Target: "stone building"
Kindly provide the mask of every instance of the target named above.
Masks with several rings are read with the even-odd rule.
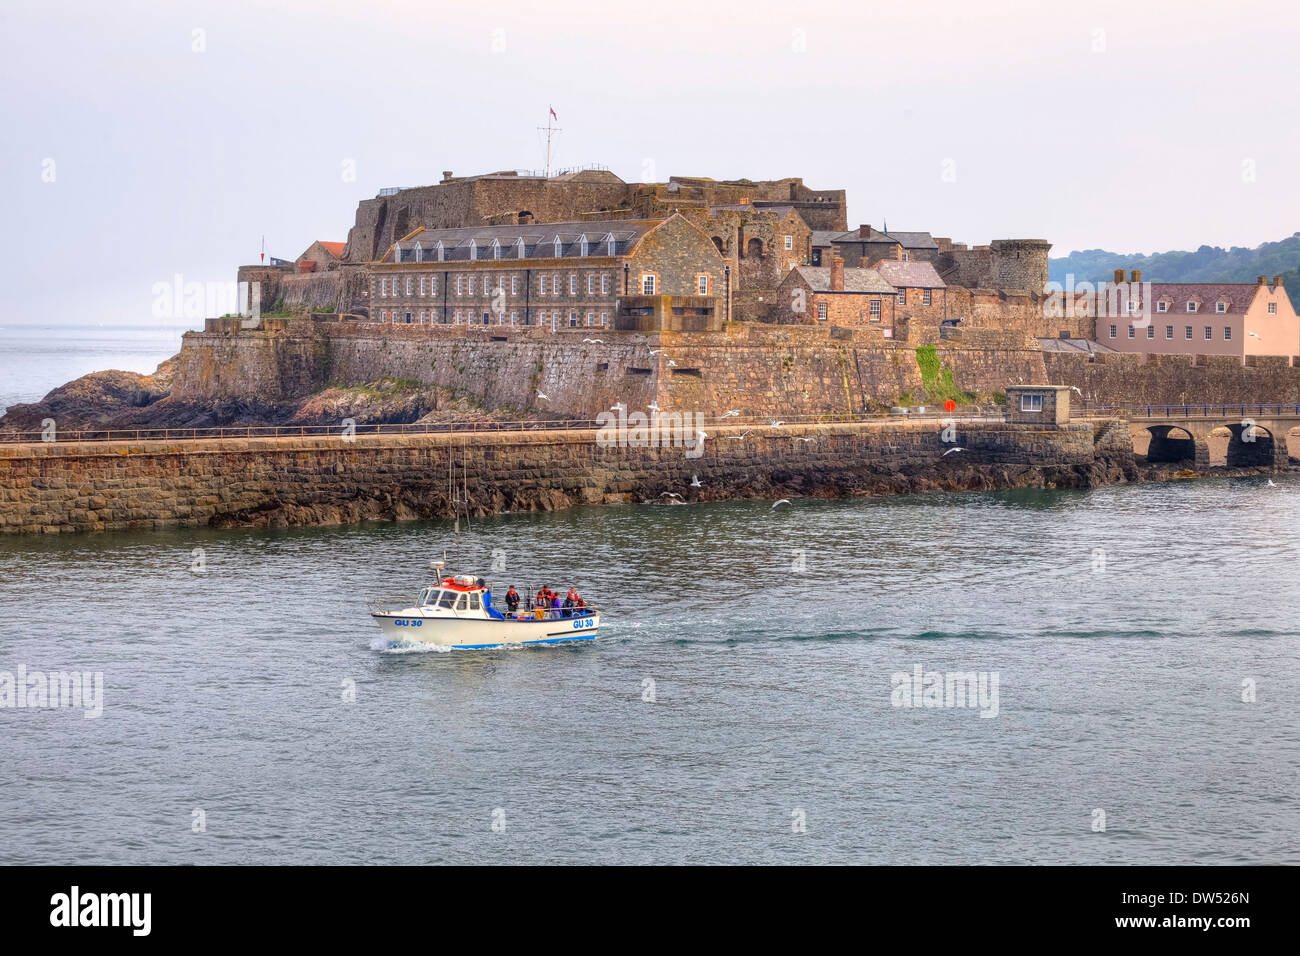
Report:
[[[368,269],[366,316],[381,323],[504,325],[541,325],[555,329],[611,326],[620,296],[672,296],[699,299],[690,309],[707,309],[713,326],[719,305],[725,315],[725,262],[710,237],[681,215],[661,219],[592,221],[416,230],[396,242]]]
[[[898,290],[884,280],[876,270],[862,267],[847,267],[842,259],[831,256],[828,266],[798,266],[791,270],[776,292],[773,307],[769,313],[770,320],[779,324],[816,325],[881,328],[884,337],[892,337],[898,311]]]
[[[343,255],[346,242],[316,240],[294,261],[294,269],[300,273],[332,271],[338,268]]]
[[[939,248],[928,232],[884,232],[864,223],[854,230],[843,232],[819,232],[814,234],[810,262],[815,265],[823,264],[822,259],[829,251],[838,254],[848,265],[872,267],[881,260],[915,261],[935,261]]]

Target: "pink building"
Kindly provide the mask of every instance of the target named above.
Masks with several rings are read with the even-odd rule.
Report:
[[[1248,356],[1253,355],[1300,355],[1300,322],[1279,276],[1269,285],[1262,275],[1255,284],[1225,283],[1130,283],[1127,289],[1136,290],[1123,301],[1120,314],[1097,315],[1096,336],[1100,343],[1122,352]],[[1149,293],[1151,301],[1149,311],[1141,298]]]

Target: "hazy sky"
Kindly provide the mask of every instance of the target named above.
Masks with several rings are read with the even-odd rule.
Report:
[[[255,261],[263,233],[270,254],[293,259],[315,238],[345,240],[357,201],[385,186],[432,184],[446,168],[459,174],[541,166],[547,106],[559,114],[557,165],[604,164],[627,180],[664,179],[673,174],[756,179],[800,175],[810,187],[848,189],[850,224],[883,224],[978,243],[1005,237],[1049,238],[1055,256],[1086,247],[1145,252],[1201,245],[1256,245],[1300,230],[1295,74],[1300,54],[1300,12],[1289,2],[859,2],[847,3],[581,2],[461,4],[390,2],[59,3],[5,0],[0,17],[0,167],[7,322],[150,322],[156,282],[232,282],[237,264]]]

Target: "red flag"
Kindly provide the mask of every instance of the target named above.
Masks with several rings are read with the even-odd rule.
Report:
[[[550,109],[549,107],[550,115],[553,117],[558,120],[558,116],[554,110],[552,106]]]

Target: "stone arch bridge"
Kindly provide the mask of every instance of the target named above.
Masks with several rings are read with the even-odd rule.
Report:
[[[1229,430],[1226,464],[1231,467],[1271,467],[1284,470],[1289,464],[1287,433],[1300,425],[1300,404],[1275,404],[1163,405],[1128,405],[1092,410],[1125,417],[1135,438],[1140,438],[1144,431],[1149,437],[1147,460],[1153,462],[1189,461],[1199,470],[1211,465],[1209,444],[1210,434],[1221,427]]]

